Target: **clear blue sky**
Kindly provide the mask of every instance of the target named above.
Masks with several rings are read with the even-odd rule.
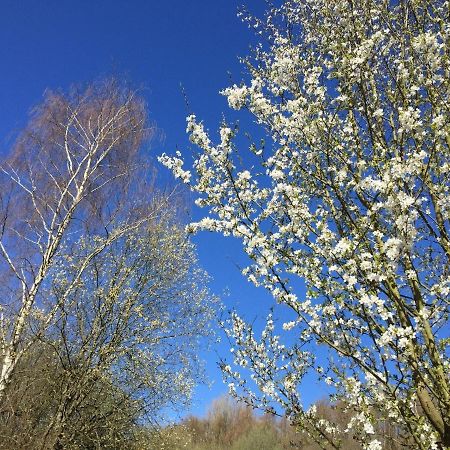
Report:
[[[243,2],[236,0],[175,0],[171,1],[141,0],[2,0],[0,5],[0,153],[6,152],[13,136],[26,122],[29,109],[41,100],[45,88],[67,88],[70,84],[89,81],[111,73],[124,75],[136,85],[144,85],[151,118],[165,135],[164,139],[153,142],[151,152],[155,156],[163,152],[172,153],[176,147],[186,153],[189,148],[185,127],[186,105],[180,87],[182,83],[189,99],[190,107],[212,129],[217,128],[223,113],[228,114],[226,100],[217,92],[230,83],[230,72],[233,82],[242,80],[242,69],[237,57],[246,55],[254,36],[236,16],[238,6]],[[238,242],[208,234],[204,234],[196,238],[201,262],[213,278],[212,289],[219,294],[228,288],[230,295],[225,300],[227,307],[235,306],[250,318],[266,315],[270,301],[264,291],[253,288],[241,277],[236,265],[244,261]],[[226,341],[205,355],[209,377],[215,381],[211,391],[201,387],[196,392],[192,413],[202,414],[212,399],[225,392],[216,363],[218,356],[227,356],[228,346]],[[250,10],[259,14],[266,8],[263,0],[243,0]],[[312,384],[304,397],[307,402],[319,396]]]

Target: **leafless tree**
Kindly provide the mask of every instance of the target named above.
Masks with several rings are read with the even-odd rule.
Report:
[[[3,278],[1,299],[0,408],[7,412],[6,429],[19,420],[16,413],[23,414],[18,404],[11,406],[23,385],[36,386],[36,370],[20,376],[18,369],[36,366],[38,358],[52,367],[53,377],[49,373],[43,386],[52,386],[53,394],[45,420],[39,420],[39,436],[31,448],[90,448],[85,440],[90,428],[101,429],[125,403],[132,414],[131,421],[156,412],[162,407],[188,399],[193,380],[199,374],[195,351],[199,336],[207,331],[211,312],[204,273],[197,268],[194,251],[178,222],[174,192],[158,192],[149,181],[149,168],[142,162],[141,149],[149,134],[145,105],[136,93],[113,80],[94,84],[82,91],[74,89],[68,94],[50,92],[33,114],[32,119],[7,160],[2,163],[1,193],[0,273]],[[107,448],[105,442],[97,435],[95,445]],[[96,412],[86,421],[86,411]]]

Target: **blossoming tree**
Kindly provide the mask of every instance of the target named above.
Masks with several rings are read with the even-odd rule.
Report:
[[[448,348],[449,291],[450,145],[450,3],[443,0],[290,0],[272,8],[262,20],[243,13],[243,18],[261,37],[261,43],[245,61],[250,79],[223,91],[231,109],[248,111],[270,140],[242,150],[237,127],[221,124],[219,144],[213,144],[202,123],[193,114],[187,118],[191,141],[201,149],[190,170],[184,169],[181,154],[159,158],[198,195],[197,205],[208,210],[208,216],[191,225],[192,231],[207,230],[236,236],[253,262],[243,271],[250,281],[269,290],[278,304],[289,306],[295,317],[283,326],[283,334],[292,333],[297,344],[284,347],[270,315],[260,339],[251,325],[233,313],[228,332],[235,341],[234,366],[222,366],[233,393],[269,411],[277,402],[299,427],[306,425],[323,448],[340,448],[342,433],[352,433],[364,448],[373,450],[401,445],[416,449],[450,448],[450,390]],[[309,370],[331,386],[334,399],[343,401],[351,417],[344,427],[317,417],[314,408],[303,409],[300,397],[302,377]],[[379,432],[382,423],[396,424],[392,433],[383,435]],[[329,351],[325,365],[317,356],[318,346]],[[298,288],[297,276],[305,282],[305,293]],[[252,381],[241,375],[249,369]]]

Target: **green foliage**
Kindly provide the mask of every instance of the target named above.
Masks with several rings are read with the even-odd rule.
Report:
[[[232,445],[231,450],[283,450],[276,428],[271,427],[267,427],[263,425],[259,425],[251,428],[248,433],[243,435]]]

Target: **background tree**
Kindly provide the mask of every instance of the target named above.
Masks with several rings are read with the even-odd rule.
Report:
[[[243,403],[239,403],[229,397],[222,397],[213,401],[204,418],[194,417],[189,417],[183,420],[180,424],[165,428],[159,437],[160,441],[159,448],[178,450],[185,448],[189,450],[204,450],[213,448],[219,450],[259,450],[263,449],[278,450],[298,449],[305,450],[317,450],[321,447],[312,441],[306,432],[301,433],[285,418],[279,419],[272,414],[255,414],[251,407]],[[347,424],[342,405],[333,405],[325,401],[320,401],[315,404],[317,411],[317,420],[333,420],[344,425]],[[362,446],[349,435],[347,440],[343,444],[347,450],[360,450]],[[377,435],[382,439],[382,434]],[[395,449],[395,445],[389,448]]]
[[[287,427],[281,432],[280,424],[270,416],[256,416],[251,408],[247,405],[237,402],[228,396],[224,396],[213,401],[204,419],[189,417],[181,423],[186,435],[191,437],[185,448],[192,450],[214,449],[251,450],[267,449],[276,450],[287,448],[292,448],[288,440],[290,436],[294,442],[296,437],[294,429]]]
[[[234,366],[223,364],[232,392],[269,411],[276,402],[297,426],[307,429],[323,448],[339,448],[346,433],[351,432],[364,447],[373,450],[390,447],[375,436],[378,421],[395,424],[398,443],[411,449],[450,448],[450,391],[448,350],[449,278],[449,237],[450,57],[449,2],[442,0],[338,0],[289,0],[269,10],[263,21],[244,13],[243,18],[262,38],[252,57],[245,60],[251,80],[224,90],[231,108],[249,110],[269,140],[250,145],[248,153],[241,149],[237,127],[221,124],[219,145],[213,145],[201,122],[192,115],[187,118],[191,141],[202,149],[193,165],[195,176],[183,167],[182,158],[163,156],[159,159],[198,194],[197,204],[208,209],[210,216],[191,226],[192,230],[208,230],[238,237],[253,263],[243,271],[250,281],[269,290],[278,304],[288,306],[292,312],[292,321],[283,324],[283,333],[295,333],[297,344],[286,348],[281,342],[271,315],[260,338],[249,324],[233,313],[229,333],[236,342]],[[344,402],[351,417],[344,428],[329,420],[318,424],[316,408],[302,409],[299,386],[305,373],[312,370],[330,386],[335,398]],[[327,359],[316,357],[319,346],[328,350]],[[306,293],[295,287],[297,276],[305,283]],[[257,388],[246,378],[240,375],[250,369]]]
[[[153,185],[151,169],[142,160],[142,146],[149,134],[145,105],[135,92],[113,80],[93,84],[83,91],[74,89],[68,94],[47,92],[44,103],[34,110],[31,122],[19,139],[11,155],[2,165],[2,232],[0,241],[2,285],[1,328],[0,431],[6,448],[133,448],[144,424],[156,424],[164,408],[188,403],[194,383],[202,374],[196,353],[200,337],[209,335],[213,301],[206,288],[206,276],[198,267],[194,250],[181,227],[178,212],[182,200],[173,192],[158,191]]]

